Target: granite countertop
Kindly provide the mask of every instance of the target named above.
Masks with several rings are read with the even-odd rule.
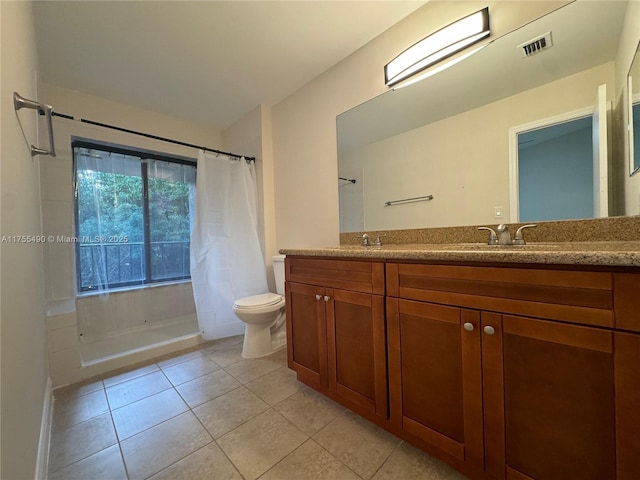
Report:
[[[537,264],[620,266],[640,267],[640,241],[607,242],[530,243],[523,246],[495,246],[477,243],[457,244],[390,244],[379,247],[366,247],[347,245],[332,247],[300,249],[285,248],[280,250],[281,254],[292,255],[326,257],[361,258],[393,260],[424,260],[428,261],[510,263]]]

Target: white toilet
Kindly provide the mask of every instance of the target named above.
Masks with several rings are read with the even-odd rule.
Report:
[[[286,335],[284,287],[284,263],[285,255],[272,256],[277,294],[267,293],[241,298],[234,303],[233,310],[236,316],[246,324],[242,356],[246,358],[256,358],[265,356],[280,350],[286,346]]]

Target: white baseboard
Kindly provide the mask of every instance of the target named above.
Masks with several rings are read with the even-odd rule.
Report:
[[[41,424],[35,475],[35,480],[46,480],[48,472],[48,462],[50,443],[53,408],[53,402],[52,379],[48,378],[44,397]]]

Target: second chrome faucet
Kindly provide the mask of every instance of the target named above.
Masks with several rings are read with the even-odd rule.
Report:
[[[382,242],[381,237],[385,237],[386,235],[387,234],[378,235],[375,240],[371,240],[370,236],[366,233],[362,235],[361,240],[361,246],[373,246],[378,247],[382,246]]]
[[[532,224],[523,225],[517,229],[517,230],[514,238],[512,240],[508,225],[500,224],[494,229],[487,227],[478,227],[478,230],[488,230],[490,234],[488,242],[489,245],[525,245],[526,243],[524,236],[523,230],[527,228],[535,227],[538,225]]]

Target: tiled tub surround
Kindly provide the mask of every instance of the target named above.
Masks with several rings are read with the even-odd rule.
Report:
[[[248,360],[241,357],[242,337],[232,337],[107,374],[56,390],[49,467],[49,480],[72,479],[112,480],[144,478],[182,480],[209,478],[279,480],[464,480],[462,475],[302,384],[286,366],[286,350],[265,358]]]
[[[77,312],[79,334],[83,343],[97,342],[119,335],[124,335],[147,328],[163,325],[187,322],[191,319],[193,327],[192,332],[198,330],[195,318],[196,311],[191,282],[177,282],[172,284],[165,285],[161,284],[137,288],[117,290],[103,294],[91,294],[78,296],[75,303]]]
[[[201,342],[197,322],[191,285],[188,281],[169,285],[162,285],[112,292],[106,295],[95,294],[50,303],[47,314],[47,335],[51,376],[54,388],[74,383],[101,373],[193,346]]]
[[[525,234],[526,242],[545,242],[550,243],[616,241],[640,241],[640,216],[629,216],[595,219],[541,222],[531,222],[537,224],[536,228],[526,229]],[[359,245],[362,236],[365,232],[374,240],[377,235],[384,234],[383,244],[442,244],[487,242],[488,236],[487,231],[478,231],[476,227],[483,226],[495,227],[500,222],[496,220],[494,224],[486,224],[474,226],[411,229],[403,230],[373,231],[340,233],[340,245]],[[525,223],[510,223],[505,220],[513,233]]]

